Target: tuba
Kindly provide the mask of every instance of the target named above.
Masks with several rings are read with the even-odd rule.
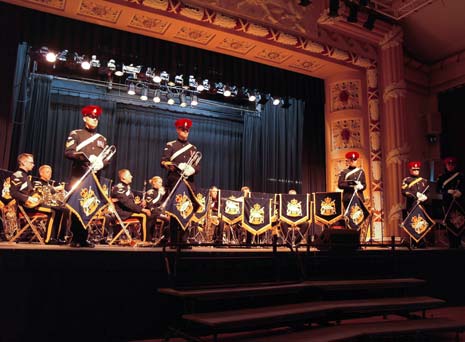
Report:
[[[17,214],[16,201],[14,200],[9,202],[9,203],[5,205],[1,202],[0,203],[1,218],[3,223],[3,228],[5,236],[7,240],[11,240],[16,234],[20,228],[19,222]]]

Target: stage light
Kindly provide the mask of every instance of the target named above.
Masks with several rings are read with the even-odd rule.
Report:
[[[114,73],[116,77],[117,76],[120,77],[124,75],[124,70],[123,72],[124,65],[121,65],[121,69],[120,70],[116,70]]]
[[[206,90],[204,91],[208,91],[210,90],[210,86],[209,81],[208,79],[204,79],[202,82],[202,84],[197,87],[197,90],[200,91],[200,92]]]
[[[363,26],[370,31],[374,29],[374,25],[376,20],[376,17],[374,13],[369,13],[369,14],[366,21]]]
[[[159,76],[161,80],[160,83],[163,82],[163,83],[167,83],[169,80],[169,75],[166,71],[162,71]]]
[[[189,81],[188,79],[189,88],[193,89],[197,89],[198,84],[194,76],[193,75],[189,75]]]
[[[134,83],[130,83],[128,87],[128,89],[127,93],[130,95],[135,95],[135,87]]]
[[[182,87],[183,85],[183,76],[182,74],[180,75],[176,75],[175,78],[175,85],[178,86]]]
[[[224,94],[222,94],[226,97],[230,97],[231,95],[231,90],[229,86],[225,86],[224,89]]]
[[[255,92],[252,92],[254,93],[250,93],[248,96],[248,100],[251,102],[254,102],[256,100],[257,96]]]
[[[197,95],[192,95],[191,106],[197,106],[198,104],[198,99]]]
[[[160,94],[161,90],[160,92],[160,89],[155,89],[153,100],[153,102],[158,103],[161,101]]]
[[[116,66],[115,61],[114,59],[110,59],[107,63],[107,68],[112,71],[116,70]]]
[[[169,93],[168,93],[167,97],[168,97],[167,103],[170,105],[174,105],[175,101],[173,98],[173,95]]]
[[[64,50],[60,52],[59,52],[56,57],[57,60],[64,62],[67,60],[68,50]]]
[[[47,61],[51,63],[55,63],[57,59],[57,55],[56,54],[52,52],[48,52],[45,57]]]
[[[340,14],[338,14],[339,8],[339,0],[330,0],[329,11],[329,16],[332,17],[336,17]]]
[[[86,60],[85,60],[83,61],[82,61],[81,65],[82,69],[87,70],[89,70],[91,66],[90,62]]]
[[[186,95],[183,92],[180,96],[180,106],[182,107],[186,107],[187,105]]]
[[[354,3],[349,3],[349,16],[347,17],[347,21],[353,23],[357,23],[358,21],[358,17],[357,19],[358,13],[358,6]]]
[[[272,96],[271,100],[272,98],[272,104],[275,106],[279,105],[281,102],[280,98],[273,98]]]
[[[148,88],[144,86],[143,85],[142,92],[140,98],[141,100],[146,101],[147,101],[148,97]]]
[[[92,67],[96,67],[96,68],[100,67],[100,61],[98,60],[97,59],[96,55],[92,55],[91,57],[90,66]]]

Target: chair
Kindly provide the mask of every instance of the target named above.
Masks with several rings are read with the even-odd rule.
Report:
[[[146,216],[142,214],[134,213],[130,217],[126,219],[121,222],[117,221],[117,223],[121,226],[120,230],[109,243],[110,246],[115,243],[120,238],[123,233],[127,236],[130,245],[134,245],[134,240],[129,231],[128,228],[132,227],[134,232],[140,237],[140,233],[142,233],[142,242],[146,242]]]
[[[30,241],[33,241],[35,237],[41,245],[45,243],[43,236],[45,236],[47,229],[47,225],[52,223],[48,220],[53,220],[53,218],[43,212],[38,211],[32,212],[27,213],[21,205],[17,205],[18,211],[18,217],[20,224],[20,229],[8,242],[12,243],[19,239],[26,230],[31,229],[33,233],[33,236]],[[50,213],[53,215],[50,209]]]

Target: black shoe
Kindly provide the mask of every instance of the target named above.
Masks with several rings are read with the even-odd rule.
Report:
[[[51,239],[47,242],[45,243],[48,245],[57,245],[59,244],[57,239],[53,238],[49,238]]]
[[[69,245],[71,247],[75,248],[79,248],[80,246],[80,244],[79,243],[75,241],[71,241]]]
[[[95,246],[95,244],[87,240],[81,243],[80,244],[81,247],[94,248]]]
[[[62,239],[58,239],[56,240],[58,245],[62,245],[66,244],[66,241]]]

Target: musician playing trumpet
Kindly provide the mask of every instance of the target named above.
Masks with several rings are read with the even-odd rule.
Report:
[[[168,194],[178,181],[181,176],[181,172],[185,176],[191,187],[195,193],[194,177],[200,170],[200,164],[191,165],[188,163],[197,152],[197,147],[188,141],[189,132],[193,122],[189,119],[183,118],[176,120],[175,124],[177,135],[177,140],[168,142],[164,148],[161,160],[161,166],[167,170],[166,180],[165,181]],[[187,244],[188,232],[182,229],[176,219],[172,218],[170,220],[170,243],[173,248],[178,244]]]
[[[17,157],[18,169],[11,177],[11,184],[10,193],[12,198],[16,200],[17,204],[22,206],[28,214],[32,214],[36,212],[44,213],[49,217],[46,231],[45,242],[48,244],[57,244],[56,235],[59,230],[60,220],[56,220],[56,210],[48,207],[41,206],[42,199],[39,194],[34,192],[34,187],[29,174],[34,169],[34,159],[32,154],[26,153],[22,153]]]
[[[107,145],[107,139],[96,131],[102,111],[102,107],[91,105],[82,108],[81,112],[84,124],[84,129],[78,129],[70,132],[65,145],[65,157],[72,160],[72,170],[70,182],[67,184],[71,187],[85,174],[90,167],[99,175],[99,171],[109,164],[111,156],[103,159],[98,158]],[[94,244],[87,240],[88,234],[87,230],[83,227],[79,219],[75,215],[71,215],[71,231],[73,235],[70,245],[72,247],[94,247]]]

